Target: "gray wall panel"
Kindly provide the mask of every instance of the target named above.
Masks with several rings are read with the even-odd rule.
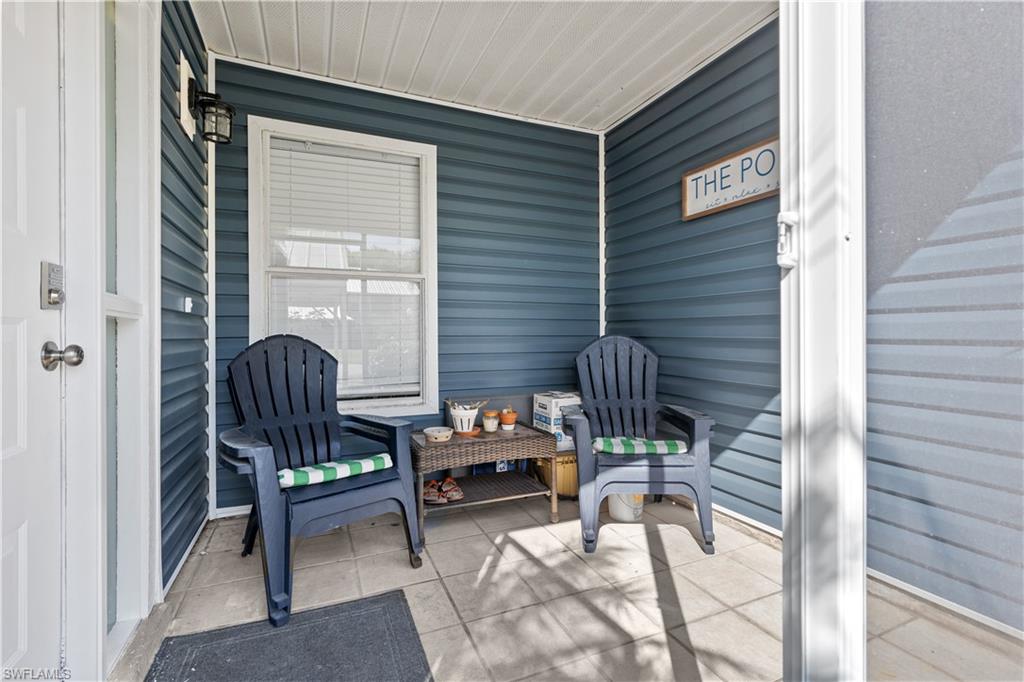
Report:
[[[161,393],[161,529],[163,581],[169,579],[207,515],[207,342],[207,278],[206,149],[199,136],[189,140],[178,122],[178,51],[183,52],[201,85],[205,87],[206,51],[190,8],[186,2],[167,2],[162,7],[161,96],[161,249],[162,305],[161,316],[162,362]]]
[[[990,3],[908,4],[868,3],[866,17],[867,81],[868,357],[868,561],[870,567],[1014,627],[1024,629],[1024,208],[1024,97],[1020,66],[1024,61],[1022,5]]]
[[[774,197],[687,222],[681,222],[680,185],[681,173],[778,133],[778,69],[777,24],[771,23],[606,135],[607,333],[638,337],[661,355],[659,394],[664,401],[694,406],[714,416],[717,422],[712,444],[714,502],[776,528],[781,528],[779,384],[779,271],[775,264],[775,217],[779,204]]]
[[[226,364],[248,343],[247,115],[252,114],[434,144],[438,153],[438,240],[439,378],[441,395],[509,395],[575,387],[572,359],[598,332],[597,208],[598,204],[597,136],[449,108],[222,62],[217,67],[217,91],[238,108],[233,145],[217,149],[217,252],[215,265],[217,300],[217,383],[215,394],[218,431],[236,425],[224,379]],[[248,483],[222,470],[217,473],[218,507],[229,507],[249,503]],[[413,419],[418,426],[440,422],[438,414]]]

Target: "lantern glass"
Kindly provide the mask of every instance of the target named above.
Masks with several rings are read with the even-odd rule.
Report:
[[[203,116],[203,135],[204,139],[218,143],[231,143],[231,126],[234,110],[230,105],[213,99],[202,102]]]
[[[218,133],[225,141],[229,143],[231,139],[231,127],[233,116],[233,111],[230,107],[226,107],[224,114],[218,117],[217,126]]]

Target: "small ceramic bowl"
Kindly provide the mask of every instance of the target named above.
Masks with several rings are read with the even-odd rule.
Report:
[[[424,434],[428,442],[446,442],[450,440],[454,432],[451,427],[429,427],[424,429]]]

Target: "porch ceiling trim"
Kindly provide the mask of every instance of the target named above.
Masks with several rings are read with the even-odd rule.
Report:
[[[278,66],[248,59],[224,54],[208,50],[211,62],[219,61],[237,64],[293,76],[400,98],[423,102],[446,107],[541,125],[588,134],[597,135],[601,131],[537,119],[510,113],[484,109],[477,107],[388,89]]]
[[[210,53],[224,59],[386,94],[582,132],[595,133],[609,130],[688,78],[778,15],[777,1],[754,2],[658,2],[558,3],[497,2],[466,5],[452,2],[192,3]]]

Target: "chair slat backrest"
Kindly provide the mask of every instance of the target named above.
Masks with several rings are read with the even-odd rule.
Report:
[[[620,436],[646,438],[654,438],[657,408],[656,387],[658,367],[658,357],[653,351],[634,339],[621,336],[605,336],[593,342],[577,355],[576,361],[583,408],[589,419],[592,436]]]
[[[317,344],[294,335],[275,335],[251,344],[228,364],[227,381],[237,418],[249,433],[273,446],[278,469],[306,466],[337,459],[341,449],[341,435],[337,409],[337,360]]]

